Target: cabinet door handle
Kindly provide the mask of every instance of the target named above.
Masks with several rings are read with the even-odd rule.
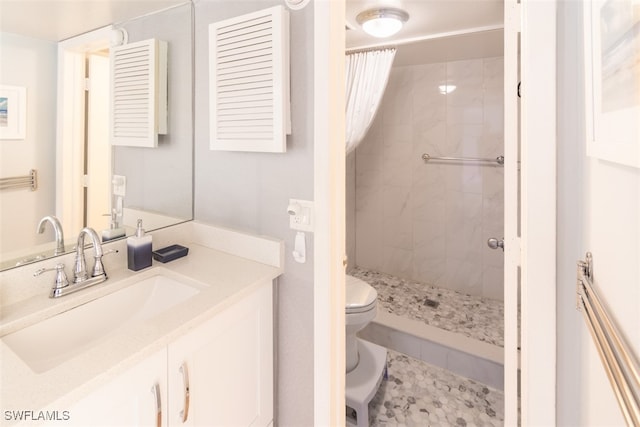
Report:
[[[155,404],[156,410],[156,426],[158,427],[162,427],[162,407],[161,400],[160,387],[158,383],[155,383],[151,390],[154,395]]]
[[[184,362],[179,369],[179,372],[182,374],[184,390],[184,401],[183,408],[180,412],[180,416],[183,423],[187,421],[189,413],[190,395],[189,377],[188,370],[186,362]]]

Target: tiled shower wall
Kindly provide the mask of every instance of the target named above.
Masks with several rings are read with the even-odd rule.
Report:
[[[423,161],[421,155],[494,158],[503,154],[503,57],[486,58],[394,68],[378,113],[367,136],[347,160],[347,248],[351,264],[472,294],[502,300],[503,284],[503,251],[489,249],[486,242],[489,237],[503,238],[503,167],[470,163]],[[456,85],[456,90],[444,96],[437,87],[446,82]]]

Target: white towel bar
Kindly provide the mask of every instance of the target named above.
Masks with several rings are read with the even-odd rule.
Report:
[[[9,189],[29,188],[34,192],[37,188],[37,171],[33,169],[29,171],[29,175],[3,178],[0,178],[0,190]]]

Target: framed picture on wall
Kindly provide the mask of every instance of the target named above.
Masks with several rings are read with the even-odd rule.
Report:
[[[0,139],[24,139],[26,134],[26,87],[0,85]]]
[[[617,163],[640,168],[640,2],[633,0],[591,0],[584,2],[585,97],[586,113],[587,156],[593,157]]]

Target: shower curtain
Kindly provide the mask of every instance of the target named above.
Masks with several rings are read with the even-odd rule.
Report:
[[[347,154],[357,147],[366,134],[375,116],[387,84],[391,68],[396,52],[395,48],[368,51],[346,54],[346,148]]]

